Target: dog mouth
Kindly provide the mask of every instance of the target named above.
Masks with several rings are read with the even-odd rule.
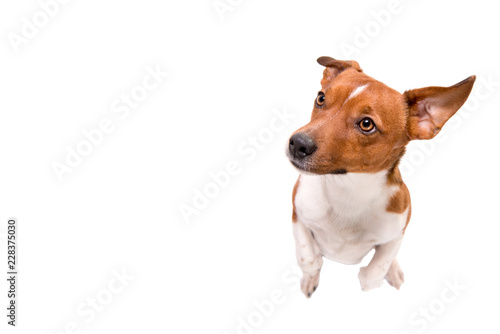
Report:
[[[324,171],[323,168],[314,165],[309,161],[297,160],[296,158],[292,157],[288,154],[288,157],[290,162],[295,168],[299,170],[299,172],[304,172],[312,174],[323,175],[327,174],[340,175],[346,174],[348,173],[346,169],[344,168],[338,168],[330,170],[329,171],[326,167]]]
[[[289,159],[292,165],[300,171],[311,172],[309,167],[305,163],[296,161],[292,158]]]
[[[299,170],[299,172],[304,172],[316,174],[313,169],[311,165],[306,161],[304,159],[300,159],[300,160],[290,154],[290,152],[287,152],[286,154],[290,162],[295,168]]]

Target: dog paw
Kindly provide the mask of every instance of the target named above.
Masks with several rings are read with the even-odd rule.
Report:
[[[359,272],[358,277],[360,281],[361,289],[364,291],[368,291],[377,288],[381,286],[383,282],[383,277],[381,278],[380,279],[379,275],[374,275],[374,273],[367,267],[361,267]]]
[[[304,272],[301,281],[301,289],[304,294],[307,298],[310,298],[311,296],[316,290],[318,286],[319,282],[320,271],[318,270],[317,272],[312,274]]]
[[[399,290],[401,286],[404,282],[404,274],[396,260],[391,265],[387,274],[385,278],[389,284]]]

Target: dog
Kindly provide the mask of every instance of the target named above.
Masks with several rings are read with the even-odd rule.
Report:
[[[344,61],[321,56],[317,62],[325,67],[321,84],[322,88],[315,100],[310,122],[293,133],[289,139],[287,155],[291,163],[300,173],[293,189],[292,198],[293,207],[292,222],[298,263],[302,271],[301,290],[308,298],[317,289],[323,257],[343,264],[358,264],[374,248],[374,256],[366,267],[361,267],[358,276],[362,290],[367,291],[381,286],[384,279],[398,290],[404,281],[404,276],[396,257],[411,215],[410,194],[401,176],[398,165],[405,152],[406,146],[411,140],[430,139],[437,135],[445,123],[466,101],[474,84],[475,75],[449,87],[430,87],[408,90],[402,94],[365,74],[356,61]]]

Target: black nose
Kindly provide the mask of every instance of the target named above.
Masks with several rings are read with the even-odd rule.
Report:
[[[316,146],[314,140],[310,137],[304,133],[296,133],[290,138],[289,145],[289,150],[291,154],[294,158],[301,159],[311,154],[316,150]]]

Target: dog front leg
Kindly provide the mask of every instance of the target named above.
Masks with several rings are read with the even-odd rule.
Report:
[[[311,231],[303,224],[299,221],[295,221],[293,224],[293,231],[295,240],[297,261],[303,273],[301,281],[301,291],[309,298],[316,289],[319,283],[320,272],[323,262],[322,255]]]
[[[367,291],[381,286],[396,256],[401,244],[403,236],[401,236],[385,244],[375,246],[375,253],[369,264],[365,267],[360,268],[359,277],[362,290]]]

